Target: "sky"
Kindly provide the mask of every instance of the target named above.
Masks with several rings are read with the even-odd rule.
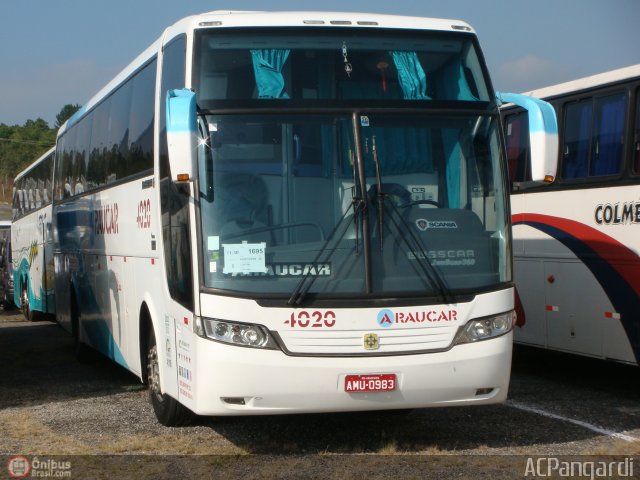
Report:
[[[640,0],[289,0],[1,0],[0,21],[0,124],[21,125],[27,120],[41,118],[53,126],[57,115],[65,104],[83,104],[159,36],[165,28],[183,17],[212,10],[321,10],[371,12],[464,20],[476,29],[496,91],[521,92],[640,63],[640,37],[637,23],[640,18]]]

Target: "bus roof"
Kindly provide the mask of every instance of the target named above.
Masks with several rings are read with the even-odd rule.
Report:
[[[556,96],[568,93],[573,93],[599,86],[610,84],[627,80],[636,77],[640,77],[640,64],[630,66],[586,77],[559,84],[530,91],[524,94],[543,99],[550,99]]]
[[[211,26],[226,27],[259,26],[280,26],[284,27],[295,26],[307,27],[330,26],[378,27],[387,28],[474,32],[473,28],[466,23],[459,20],[441,19],[435,18],[354,12],[288,11],[226,11],[218,10],[186,18],[176,23],[175,27],[185,22],[192,28]]]
[[[57,136],[63,135],[66,129],[82,117],[157,53],[163,45],[179,34],[199,28],[259,27],[296,27],[311,28],[326,27],[384,28],[476,33],[468,23],[458,20],[392,15],[378,13],[289,11],[239,11],[219,10],[183,18],[165,30],[158,39],[139,55],[83,106],[79,111],[60,127]]]

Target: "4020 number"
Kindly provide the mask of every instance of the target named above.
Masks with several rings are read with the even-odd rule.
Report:
[[[138,211],[137,220],[138,228],[143,229],[150,228],[151,224],[151,203],[149,199],[141,200],[138,205]]]
[[[306,328],[320,328],[325,327],[330,328],[336,325],[336,314],[332,311],[321,312],[319,311],[314,311],[310,312],[306,311],[292,312],[290,318],[283,323],[293,328],[295,327]]]

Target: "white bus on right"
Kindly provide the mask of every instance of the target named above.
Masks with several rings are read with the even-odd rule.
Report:
[[[529,92],[531,96],[545,100],[553,105],[557,113],[560,143],[557,175],[554,184],[545,186],[530,181],[530,157],[527,113],[515,107],[506,106],[503,111],[510,183],[513,227],[514,275],[517,289],[516,302],[520,304],[515,339],[518,343],[637,365],[640,357],[640,64]]]

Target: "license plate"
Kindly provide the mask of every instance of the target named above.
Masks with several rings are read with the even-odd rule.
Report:
[[[374,392],[391,391],[396,390],[397,386],[396,374],[368,374],[366,375],[346,375],[345,380],[345,392]]]

